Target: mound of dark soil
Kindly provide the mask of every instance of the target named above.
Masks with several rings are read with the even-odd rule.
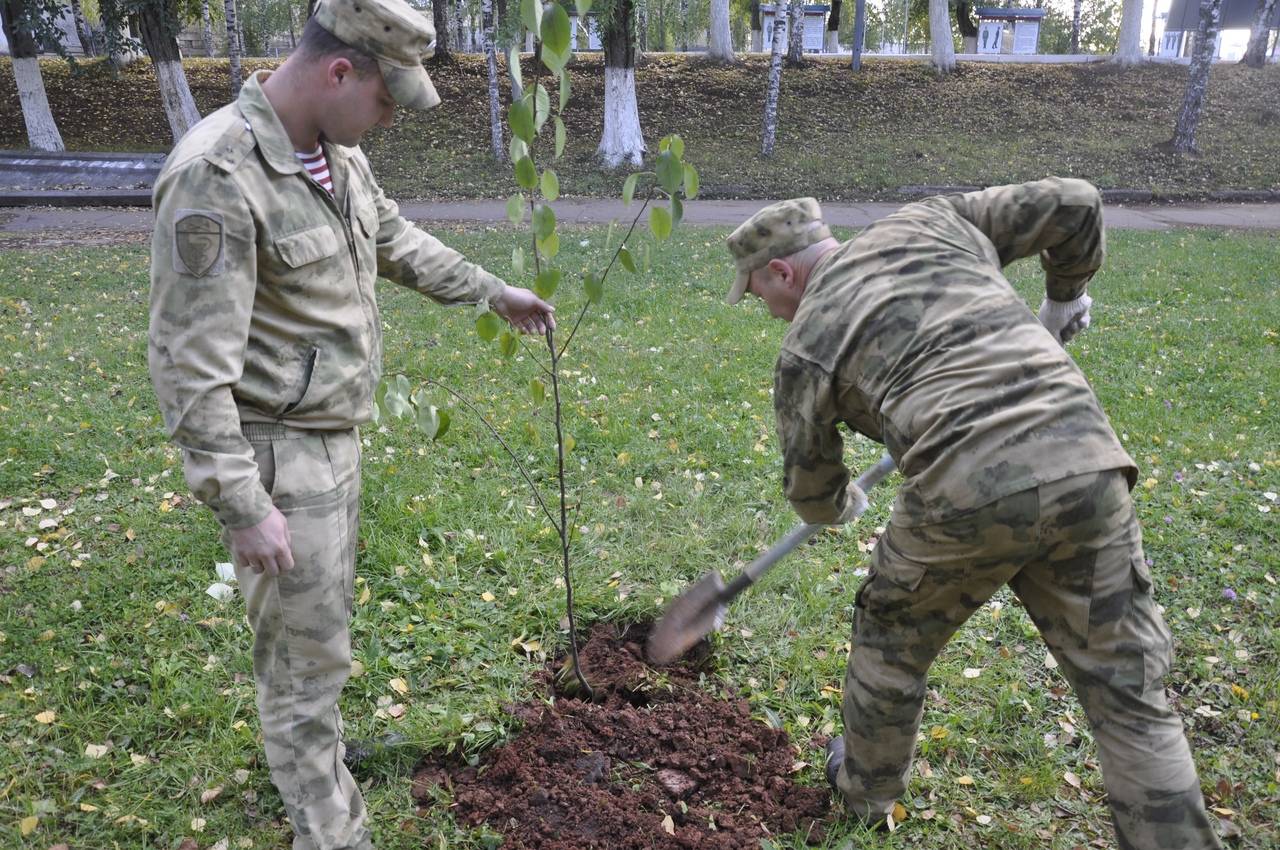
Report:
[[[414,795],[426,804],[441,784],[450,792],[458,821],[471,826],[486,825],[505,836],[504,848],[692,848],[733,850],[757,846],[761,837],[801,830],[813,841],[822,838],[822,821],[831,803],[828,789],[797,785],[792,779],[797,756],[786,733],[751,718],[746,700],[716,698],[700,680],[697,661],[654,670],[642,660],[647,627],[598,625],[580,653],[583,670],[595,693],[593,702],[557,693],[551,704],[537,700],[514,708],[523,730],[509,742],[485,754],[478,768],[432,759],[421,765],[414,782]]]

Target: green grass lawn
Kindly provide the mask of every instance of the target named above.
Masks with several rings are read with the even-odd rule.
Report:
[[[0,847],[189,848],[285,848],[288,831],[262,759],[242,604],[205,595],[222,552],[211,515],[188,497],[178,457],[164,438],[145,369],[147,253],[144,247],[8,251],[0,245],[0,653]],[[1207,797],[1252,847],[1280,847],[1280,690],[1278,622],[1280,447],[1280,251],[1275,236],[1186,231],[1161,234],[1112,233],[1110,263],[1094,284],[1094,326],[1071,347],[1142,472],[1135,495],[1166,616],[1178,640],[1169,688],[1188,727]],[[757,303],[730,309],[720,302],[728,278],[721,230],[683,230],[645,278],[620,273],[582,328],[565,364],[573,491],[578,499],[575,575],[584,621],[653,618],[679,589],[711,567],[733,570],[795,521],[781,495],[770,395],[773,359],[784,328]],[[507,705],[535,695],[531,674],[563,640],[564,597],[555,539],[510,464],[477,421],[459,410],[444,440],[427,445],[405,421],[365,431],[365,508],[353,637],[361,670],[341,701],[351,737],[403,736],[360,770],[381,849],[485,846],[482,836],[457,830],[444,808],[416,813],[408,777],[422,751],[444,747],[474,755],[512,733]],[[841,821],[830,831],[829,846],[1063,848],[1112,843],[1094,749],[1081,711],[1014,598],[1004,591],[955,638],[934,667],[906,821],[891,835],[865,835]],[[707,685],[745,694],[760,717],[780,717],[808,763],[821,762],[814,739],[839,729],[839,689],[855,591],[866,567],[866,550],[891,501],[892,478],[864,519],[791,557],[731,610]],[[547,406],[535,407],[524,387],[536,371],[529,358],[507,362],[475,336],[469,311],[447,311],[388,285],[383,292],[387,370],[439,378],[472,397],[547,485],[552,462]],[[498,273],[509,272],[510,234],[504,229],[437,233]],[[567,272],[602,256],[603,229],[562,233]],[[1038,304],[1042,273],[1032,260],[1009,270],[1021,293]],[[850,439],[850,461],[856,468],[878,457],[879,446]],[[561,317],[572,314],[579,290],[567,284],[560,294]],[[776,847],[803,847],[799,837],[779,837]],[[803,778],[823,782],[816,765]]]

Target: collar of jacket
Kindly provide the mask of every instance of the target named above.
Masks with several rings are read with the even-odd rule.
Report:
[[[238,107],[249,124],[263,157],[272,168],[283,175],[302,171],[302,165],[295,155],[293,146],[283,125],[262,89],[262,83],[271,73],[265,70],[253,73],[242,87],[237,100]]]

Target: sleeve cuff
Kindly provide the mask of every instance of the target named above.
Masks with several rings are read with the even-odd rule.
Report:
[[[273,505],[269,495],[262,486],[260,482],[254,481],[224,499],[208,504],[221,524],[228,530],[235,530],[251,527],[263,521],[271,512]]]

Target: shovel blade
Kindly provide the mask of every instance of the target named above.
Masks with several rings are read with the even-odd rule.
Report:
[[[719,572],[713,570],[671,602],[664,614],[652,630],[646,646],[646,654],[652,663],[667,664],[677,659],[722,624],[726,612],[725,585]]]

